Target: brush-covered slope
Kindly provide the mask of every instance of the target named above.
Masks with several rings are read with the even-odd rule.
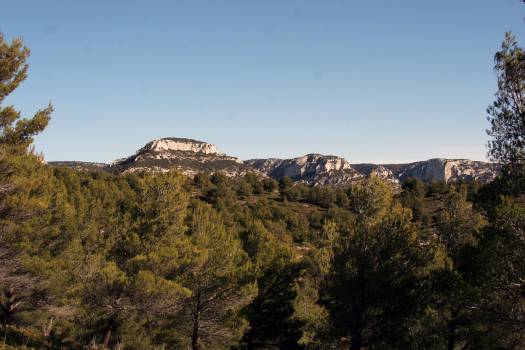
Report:
[[[317,186],[346,186],[373,173],[379,177],[398,185],[412,177],[428,182],[439,181],[449,182],[473,180],[487,182],[495,178],[498,172],[498,166],[491,163],[461,159],[450,159],[438,158],[406,164],[351,164],[344,158],[332,155],[311,154],[289,159],[266,158],[243,161],[235,157],[220,153],[216,146],[205,142],[183,138],[162,138],[151,141],[131,156],[117,160],[110,164],[82,162],[50,162],[51,165],[64,166],[85,170],[102,170],[117,173],[127,173],[141,171],[166,171],[176,169],[189,176],[204,172],[211,173],[222,172],[231,177],[243,175],[250,171],[271,177],[278,180],[287,177],[297,182]]]

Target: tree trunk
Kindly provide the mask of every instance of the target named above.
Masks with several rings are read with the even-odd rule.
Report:
[[[194,316],[194,319],[192,335],[192,349],[195,350],[200,350],[199,341],[199,327],[200,305],[200,299],[201,295],[199,291],[196,296],[197,300]]]
[[[7,289],[4,292],[5,301],[5,305],[4,306],[3,304],[1,308],[4,315],[4,322],[5,328],[6,326],[11,324],[11,320],[14,314],[14,302],[16,301],[14,296],[11,290]]]
[[[4,330],[3,340],[3,344],[5,345],[7,341],[7,324],[4,320],[3,324]]]
[[[254,348],[254,335],[252,330],[250,330],[247,335],[247,350],[253,350]]]
[[[108,328],[105,333],[105,334],[103,342],[103,347],[104,349],[108,349],[109,348],[109,344],[111,336],[112,330],[111,328]]]
[[[108,349],[111,338],[114,322],[114,320],[110,318],[108,326],[105,333],[103,343],[103,347],[104,349]]]
[[[361,331],[359,330],[354,330],[356,331],[351,331],[351,350],[360,350],[362,346],[362,338]]]
[[[46,338],[50,336],[53,328],[54,318],[52,317],[50,317],[48,321],[48,323],[46,327],[44,328],[43,333],[44,337],[46,337]]]
[[[447,350],[454,350],[455,344],[455,326],[453,322],[452,321],[447,324],[448,329],[448,333]]]
[[[6,344],[7,340],[8,326],[11,322],[10,323],[12,316],[12,306],[11,304],[12,296],[9,290],[7,288],[4,292],[4,295],[6,299],[6,304],[4,305],[0,305],[0,307],[4,316],[2,322],[4,332],[3,339],[3,343]]]
[[[199,329],[199,324],[198,319],[195,319],[194,322],[192,336],[192,349],[195,350],[199,350],[199,333],[198,335]]]

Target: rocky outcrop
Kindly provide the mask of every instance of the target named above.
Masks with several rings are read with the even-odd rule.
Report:
[[[461,159],[447,159],[438,158],[425,161],[408,164],[404,167],[396,174],[400,181],[404,181],[411,177],[417,178],[425,182],[440,181],[449,182],[478,180],[476,181],[487,182],[493,180],[497,175],[498,171],[498,167],[493,164],[484,162]]]
[[[110,171],[127,173],[147,171],[166,171],[170,169],[176,169],[187,175],[192,176],[200,172],[222,172],[229,176],[240,176],[251,170],[239,158],[228,156],[219,152],[216,146],[203,142],[189,139],[175,138],[165,138],[151,141],[130,157],[117,160],[112,163],[109,168]]]
[[[370,173],[382,179],[390,182],[394,184],[398,184],[400,183],[400,179],[389,169],[382,165],[377,165],[372,168],[372,169]]]
[[[338,186],[347,184],[365,176],[353,169],[347,160],[343,158],[335,156],[316,154],[308,154],[304,156],[291,159],[255,159],[245,161],[245,164],[273,178],[278,179],[288,177],[293,180],[311,185],[327,185]]]
[[[462,159],[449,159],[437,158],[412,163],[402,164],[386,164],[382,165],[370,164],[352,164],[351,166],[364,174],[369,175],[374,171],[380,177],[396,183],[401,183],[412,177],[429,183],[435,181],[453,182],[458,181],[470,181],[475,180],[483,182],[489,182],[497,176],[499,167],[492,163]]]
[[[277,179],[288,177],[297,182],[318,186],[345,186],[373,174],[398,186],[412,176],[425,182],[440,181],[450,182],[475,180],[485,182],[495,179],[499,167],[490,163],[460,159],[445,159],[439,158],[406,164],[351,164],[344,158],[330,155],[312,154],[290,159],[254,159],[245,161],[219,152],[216,146],[200,141],[181,138],[163,138],[149,142],[132,156],[117,160],[110,164],[82,162],[50,162],[51,165],[71,167],[80,170],[100,170],[121,173],[149,171],[161,172],[176,169],[185,174],[192,176],[200,172],[222,172],[229,176],[241,176],[251,171]]]
[[[198,153],[209,154],[217,154],[219,153],[215,145],[210,144],[200,141],[190,139],[180,138],[163,138],[151,141],[138,151],[138,153],[151,152],[176,151],[181,151]]]

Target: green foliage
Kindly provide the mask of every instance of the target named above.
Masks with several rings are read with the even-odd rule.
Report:
[[[433,181],[429,186],[427,191],[427,195],[430,196],[438,197],[447,194],[449,190],[449,187],[446,182],[442,181]]]
[[[356,224],[346,233],[337,235],[331,249],[332,261],[322,287],[321,299],[330,313],[335,334],[339,337],[339,346],[348,346],[352,349],[369,348],[390,348],[395,345],[401,347],[408,333],[408,319],[417,312],[419,292],[428,258],[422,249],[414,228],[410,221],[411,217],[407,211],[393,204],[391,189],[377,178],[372,178],[351,188],[351,206],[358,213]]]
[[[256,285],[253,279],[252,267],[245,252],[242,250],[240,242],[231,231],[227,230],[222,223],[219,215],[212,209],[205,205],[198,203],[192,211],[189,227],[190,239],[195,247],[193,255],[184,268],[184,272],[177,280],[191,291],[191,295],[182,301],[184,306],[176,319],[181,328],[182,344],[191,345],[193,349],[201,349],[223,348],[233,343],[242,335],[242,331],[245,325],[237,315],[243,307],[247,305],[256,293]]]
[[[395,196],[391,185],[373,176],[346,189],[311,187],[284,178],[280,182],[251,173],[241,178],[229,178],[221,173],[197,175],[191,180],[176,172],[118,175],[50,167],[31,151],[31,138],[45,127],[52,109],[44,109],[30,119],[22,119],[12,106],[0,108],[0,311],[2,348],[51,349],[418,349],[525,349],[525,304],[524,175],[518,171],[506,172],[492,183],[480,188],[476,185],[436,183],[425,185],[411,178]],[[26,77],[28,51],[19,39],[7,44],[0,36],[0,104]],[[500,82],[499,100],[515,98],[509,95],[521,78],[522,54],[510,38],[497,58]],[[515,100],[493,104],[494,126],[502,120],[518,120],[510,109]],[[508,155],[509,147],[494,148],[493,156]],[[519,146],[515,141],[502,144]]]
[[[253,258],[256,269],[258,294],[250,304],[244,308],[244,312],[250,325],[243,338],[241,348],[254,349],[270,347],[292,349],[300,348],[298,342],[302,334],[301,329],[304,323],[296,318],[294,304],[297,297],[297,282],[304,270],[303,264],[295,260],[289,250],[277,241],[273,235],[265,229],[261,222],[254,222],[249,228],[244,240],[245,250]]]
[[[322,189],[318,187],[313,187],[309,188],[306,188],[304,192],[306,192],[305,198],[308,202],[319,205],[324,208],[329,208],[335,204],[337,200],[343,205],[348,205],[348,198],[344,192],[340,190],[337,193],[333,190],[329,188],[324,188]]]
[[[46,109],[39,110],[31,119],[20,119],[20,112],[16,111],[13,106],[2,107],[2,103],[6,97],[14,91],[27,77],[28,66],[26,62],[29,53],[29,49],[23,46],[23,42],[19,39],[16,39],[11,43],[6,42],[0,32],[0,145],[22,146],[27,147],[32,141],[32,137],[40,132],[46,127],[53,109],[50,104]]]
[[[516,197],[522,195],[525,191],[525,173],[521,173],[520,171],[514,171],[511,173],[505,172],[500,176],[490,183],[481,187],[473,197],[476,204],[485,211],[490,218],[494,218],[498,209],[504,202],[506,197]]]
[[[287,177],[283,177],[279,182],[279,192],[283,201],[296,201],[300,199],[301,197],[301,191],[299,187],[300,186],[294,186],[293,181],[289,178]]]
[[[48,203],[44,193],[47,186],[47,179],[39,158],[27,151],[32,141],[32,137],[42,131],[47,124],[52,107],[37,112],[31,119],[20,119],[20,114],[11,106],[3,107],[2,103],[7,96],[15,90],[26,77],[28,68],[26,61],[29,51],[18,38],[11,43],[6,42],[0,32],[0,314],[4,343],[12,336],[17,343],[21,341],[20,333],[16,331],[32,321],[41,321],[40,311],[50,305],[46,296],[47,288],[44,278],[25,264],[26,259],[31,260],[29,255],[24,251],[23,234],[32,228],[39,220]]]
[[[251,195],[253,191],[253,186],[248,181],[244,180],[240,180],[238,184],[237,195],[243,198],[245,198]]]
[[[414,178],[410,178],[403,183],[402,188],[403,190],[400,195],[400,200],[404,207],[411,208],[414,220],[418,220],[423,219],[424,215],[423,208],[423,201],[427,191],[425,184],[421,181]]]
[[[525,163],[525,53],[522,48],[518,46],[515,37],[510,33],[506,33],[501,49],[495,56],[495,69],[498,80],[498,90],[496,94],[496,101],[487,109],[488,117],[491,127],[487,132],[492,138],[488,144],[491,159],[512,168],[521,168]]]
[[[269,178],[268,179],[264,179],[262,183],[263,185],[263,187],[266,192],[270,192],[270,193],[278,189],[278,184],[276,180]]]
[[[520,271],[520,205],[498,205],[490,225],[467,199],[467,191],[460,186],[437,196],[423,196],[420,184],[403,189],[421,200],[423,214],[436,217],[428,235],[421,236],[419,219],[412,219],[409,210],[402,207],[404,193],[395,201],[390,186],[374,177],[345,191],[294,185],[298,198],[281,201],[280,194],[264,191],[239,197],[236,190],[242,181],[253,187],[265,181],[257,178],[231,179],[219,175],[189,180],[176,173],[119,176],[45,167],[36,162],[25,162],[10,178],[24,184],[24,191],[8,196],[14,208],[33,208],[38,214],[22,222],[3,218],[11,227],[6,235],[17,248],[21,268],[13,276],[29,276],[35,292],[19,294],[28,301],[5,332],[7,343],[15,346],[30,338],[29,345],[46,348],[123,348],[127,349],[192,348],[336,348],[358,346],[376,349],[397,347],[438,349],[447,346],[450,324],[457,324],[453,333],[456,346],[486,346],[491,340],[507,348],[521,340],[521,313],[514,306],[520,299],[520,273],[510,275],[504,271]],[[327,204],[321,198],[347,197]],[[508,260],[500,258],[512,250]],[[26,194],[25,189],[38,188]]]
[[[366,218],[371,218],[375,216],[380,217],[385,211],[389,209],[393,199],[393,191],[390,185],[377,177],[377,176],[373,175],[365,181],[353,185],[349,190],[350,208],[357,214]]]
[[[483,283],[485,295],[481,304],[482,317],[485,323],[491,326],[484,329],[486,342],[500,344],[500,348],[513,349],[523,348],[525,344],[525,244],[525,207],[521,201],[507,197],[497,209],[494,221],[486,228],[484,237],[480,244],[480,259],[484,262],[482,266],[484,279]]]
[[[445,201],[443,210],[439,216],[437,225],[436,250],[437,259],[435,268],[430,276],[431,290],[429,297],[430,304],[426,311],[427,322],[426,333],[422,338],[433,342],[420,344],[420,346],[439,349],[445,347],[451,349],[468,346],[470,341],[478,336],[479,326],[476,322],[478,318],[476,307],[480,301],[483,294],[479,284],[480,277],[476,259],[476,248],[481,237],[481,231],[485,223],[481,215],[474,210],[471,204],[466,201],[466,190],[455,192],[449,194]]]

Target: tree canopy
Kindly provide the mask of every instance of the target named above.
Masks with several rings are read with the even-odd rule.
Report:
[[[283,178],[280,182],[251,173],[236,179],[220,174],[199,174],[191,178],[177,172],[117,174],[49,166],[32,150],[33,137],[45,129],[53,108],[49,107],[24,120],[14,107],[1,105],[7,96],[27,77],[29,51],[18,38],[9,44],[0,35],[0,304],[1,348],[12,349],[313,349],[440,349],[459,350],[492,349],[519,350],[525,348],[525,203],[523,192],[510,187],[523,182],[523,173],[510,171],[489,184],[440,183],[426,184],[410,178],[400,189],[374,175],[347,188],[312,187]],[[489,110],[493,139],[488,148],[493,159],[516,168],[523,163],[522,51],[509,34],[496,58],[499,90],[497,100]]]

